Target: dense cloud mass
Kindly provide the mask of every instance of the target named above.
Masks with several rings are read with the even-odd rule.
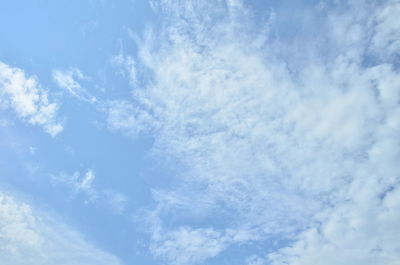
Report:
[[[400,218],[399,182],[400,82],[398,63],[400,29],[397,21],[400,5],[395,1],[357,1],[332,5],[322,2],[298,20],[300,30],[294,35],[283,23],[286,18],[278,12],[265,15],[265,21],[256,21],[250,8],[240,1],[190,2],[161,1],[153,3],[153,7],[168,18],[159,30],[149,30],[138,43],[140,63],[143,71],[150,71],[152,76],[143,87],[133,89],[133,101],[115,101],[109,105],[109,127],[131,133],[147,132],[154,136],[153,156],[163,159],[167,158],[172,168],[179,163],[175,187],[153,190],[156,206],[148,212],[147,222],[151,231],[153,254],[171,264],[195,264],[217,256],[234,245],[265,244],[285,240],[290,244],[248,254],[243,260],[251,264],[396,264],[400,258],[400,245],[396,240]],[[277,28],[288,34],[277,34]]]

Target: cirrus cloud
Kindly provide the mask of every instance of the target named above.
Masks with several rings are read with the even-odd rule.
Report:
[[[368,261],[372,264],[390,264],[400,257],[390,232],[399,233],[391,224],[398,218],[394,201],[399,181],[399,121],[400,78],[394,60],[398,46],[387,33],[399,28],[393,17],[398,4],[392,1],[322,4],[313,9],[315,15],[304,19],[316,22],[313,29],[322,37],[305,39],[298,36],[284,37],[275,35],[273,17],[280,17],[278,11],[258,30],[250,9],[241,1],[198,2],[194,1],[182,2],[158,1],[152,5],[167,18],[161,29],[148,31],[138,44],[140,61],[152,74],[146,87],[134,89],[132,102],[110,105],[108,121],[111,128],[134,134],[144,131],[154,136],[154,159],[168,160],[176,175],[172,188],[154,189],[156,207],[149,211],[147,221],[151,231],[152,253],[172,264],[190,264],[201,263],[237,244],[263,244],[266,259],[258,258],[250,251],[248,261],[259,263],[269,260],[275,264],[360,264]],[[291,243],[278,250],[272,243],[280,239]],[[227,230],[245,235],[241,241],[227,235]],[[185,243],[186,237],[199,235],[207,237],[197,237],[190,242],[206,242],[197,244]],[[358,241],[366,241],[369,235],[373,241],[348,248]],[[300,58],[292,58],[289,49],[302,53]],[[378,225],[388,228],[371,233],[369,229]],[[342,258],[332,254],[345,249],[347,253]],[[317,12],[325,12],[327,19],[321,20]],[[389,50],[383,50],[382,42],[391,45]],[[370,218],[373,212],[380,218]]]
[[[26,203],[22,202],[9,194],[0,191],[0,255],[2,264],[8,265],[31,264],[45,265],[48,264],[63,264],[67,265],[78,264],[92,265],[107,264],[121,264],[117,258],[112,255],[101,250],[86,241],[81,234],[46,214],[41,213],[38,209]]]

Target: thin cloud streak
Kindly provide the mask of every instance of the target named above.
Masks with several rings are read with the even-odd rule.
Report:
[[[88,79],[83,74],[78,68],[72,68],[63,71],[59,70],[53,70],[52,77],[53,75],[53,79],[58,86],[66,90],[70,94],[76,98],[83,101],[94,104],[97,100],[96,97],[92,96],[82,87],[78,81],[81,80]]]
[[[83,195],[84,201],[87,204],[97,204],[101,206],[106,206],[113,212],[117,214],[122,214],[125,210],[126,205],[128,200],[126,195],[116,191],[108,189],[102,189],[98,187],[95,182],[96,178],[96,174],[92,169],[88,169],[85,173],[81,173],[76,171],[70,174],[63,172],[56,174],[51,175],[52,182],[56,185],[62,185],[70,189],[74,197],[81,195]]]

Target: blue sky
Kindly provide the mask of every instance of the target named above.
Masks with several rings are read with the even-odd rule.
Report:
[[[95,265],[166,264],[323,265],[396,265],[400,259],[400,139],[400,84],[399,65],[400,43],[400,4],[395,0],[319,1],[245,1],[235,0],[201,1],[139,0],[17,1],[0,2],[0,263],[5,265],[28,264]]]

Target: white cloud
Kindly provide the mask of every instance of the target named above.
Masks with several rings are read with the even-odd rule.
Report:
[[[377,53],[385,57],[391,61],[397,60],[393,55],[400,53],[400,23],[398,17],[400,13],[400,3],[397,1],[392,0],[385,2],[385,4],[378,7],[374,14],[374,23],[376,23],[375,29],[376,33],[374,35],[372,39],[372,49]]]
[[[78,68],[71,68],[63,71],[59,70],[53,70],[53,79],[60,87],[65,89],[73,96],[81,100],[92,103],[96,102],[97,100],[95,97],[90,95],[85,89],[81,87],[77,80],[82,80],[87,79]]]
[[[50,103],[48,97],[49,99],[48,91],[40,87],[35,77],[27,77],[23,70],[11,67],[1,62],[0,63],[0,109],[13,109],[19,117],[33,125],[39,125],[43,127],[46,132],[54,136],[61,132],[63,128],[62,124],[56,119],[57,109],[60,107],[55,103]]]
[[[118,130],[123,131],[131,135],[137,134],[141,132],[150,130],[152,128],[148,124],[147,120],[153,120],[151,116],[145,111],[139,108],[135,107],[132,103],[125,100],[115,100],[111,101],[104,105],[108,115],[107,120],[107,125],[110,130]]]
[[[62,173],[56,175],[52,175],[52,181],[56,184],[62,184],[72,190],[74,196],[83,195],[85,199],[85,203],[97,203],[108,206],[112,211],[119,214],[124,212],[127,201],[127,197],[123,194],[115,191],[102,189],[97,188],[94,183],[96,178],[96,173],[91,169],[89,169],[83,174],[77,171],[72,174]]]
[[[135,90],[133,102],[121,101],[109,106],[109,127],[136,134],[144,130],[153,134],[155,141],[153,152],[157,158],[168,160],[176,171],[176,181],[168,191],[155,191],[156,208],[151,214],[152,253],[172,264],[195,264],[220,254],[231,245],[246,242],[267,242],[272,238],[288,238],[296,242],[270,256],[276,264],[367,264],[366,256],[372,264],[390,264],[400,257],[393,235],[400,235],[393,225],[398,219],[396,212],[398,205],[380,200],[378,195],[387,192],[388,198],[395,198],[399,178],[399,116],[400,79],[393,61],[397,48],[371,50],[369,39],[376,39],[389,44],[391,36],[381,28],[397,29],[397,22],[381,14],[391,13],[388,2],[374,4],[358,1],[354,4],[341,4],[335,9],[322,9],[329,18],[321,23],[323,30],[315,29],[314,35],[322,34],[322,38],[310,38],[301,52],[296,46],[300,41],[296,39],[287,43],[272,35],[262,36],[266,31],[257,31],[258,24],[252,24],[250,11],[240,2],[179,2],[162,1],[152,3],[168,17],[163,27],[158,31],[147,33],[139,46],[139,59],[149,70],[153,77],[143,89]],[[303,60],[293,60],[286,51],[292,49],[303,53]],[[197,225],[193,225],[189,216],[195,213]],[[264,262],[258,258],[247,262],[258,264]],[[243,235],[241,240],[227,232]],[[370,231],[379,225],[387,228]],[[265,248],[265,254],[276,250]],[[351,222],[358,223],[353,230]],[[336,255],[343,250],[345,256]]]
[[[138,82],[137,72],[135,59],[131,56],[127,55],[123,55],[122,51],[117,55],[113,56],[111,59],[111,64],[116,67],[120,67],[120,72],[122,75],[127,77],[129,81],[132,86],[136,86]]]
[[[82,193],[87,197],[89,201],[95,200],[97,197],[97,191],[96,193],[92,186],[94,179],[95,181],[95,176],[94,172],[90,169],[83,175],[78,172],[77,171],[72,174],[61,173],[61,174],[52,176],[52,180],[55,182],[59,182],[64,184],[71,188],[76,194],[81,193]]]
[[[98,265],[103,264],[121,264],[116,257],[101,250],[92,245],[84,239],[82,235],[65,225],[32,207],[31,205],[21,202],[11,195],[1,192],[0,195],[0,257],[2,264],[7,265],[31,264],[33,265],[62,264],[69,265],[78,264],[87,265],[94,264]]]
[[[206,229],[194,229],[187,227],[182,227],[173,231],[163,231],[156,237],[155,237],[151,247],[152,252],[157,256],[164,258],[171,264],[193,264],[198,263],[215,256],[227,246],[225,240],[220,233],[210,228]]]
[[[339,73],[336,77],[338,81],[349,84],[345,88],[350,92],[359,90],[357,97],[347,109],[346,118],[341,118],[340,129],[346,125],[346,119],[353,116],[351,124],[357,124],[354,130],[347,132],[346,139],[352,137],[358,142],[352,152],[353,156],[362,156],[360,162],[352,165],[351,178],[348,184],[341,187],[337,201],[317,215],[313,223],[299,235],[293,243],[277,252],[269,255],[267,264],[279,265],[284,264],[298,265],[313,264],[344,264],[348,265],[367,264],[397,264],[400,257],[400,245],[397,239],[400,232],[397,224],[400,220],[399,207],[400,178],[398,161],[400,157],[400,142],[397,136],[400,132],[400,108],[399,104],[400,81],[394,64],[398,48],[396,43],[388,32],[400,30],[400,26],[394,16],[399,16],[398,3],[389,0],[371,7],[362,1],[352,7],[359,10],[358,14],[365,14],[360,18],[353,16],[352,9],[345,13],[354,20],[358,20],[356,24],[361,27],[366,37],[355,40],[356,46],[361,47],[360,53],[368,51],[371,47],[366,39],[372,39],[373,56],[378,56],[373,61],[376,65],[369,67],[364,67],[358,64],[351,66],[350,61],[362,63],[362,57],[337,58],[340,65],[336,65],[334,74]],[[368,102],[364,102],[367,98],[360,94],[368,88],[374,92],[374,96],[369,96]],[[356,109],[364,104],[364,108],[357,113]],[[332,23],[333,28],[338,27]]]
[[[398,199],[400,195],[400,188],[398,184],[391,186],[386,183],[384,184],[377,179],[364,179],[354,182],[351,190],[352,194],[348,194],[350,201],[337,205],[333,209],[329,209],[318,219],[319,223],[301,233],[294,244],[281,250],[277,253],[271,254],[269,264],[291,264],[295,265],[320,264],[332,265],[337,264],[353,265],[362,264],[393,264],[398,264],[400,253],[400,245],[398,238],[400,231],[398,224],[400,220],[400,204]]]
[[[88,190],[92,189],[92,182],[94,181],[95,177],[95,176],[92,170],[88,170],[83,177],[82,181],[79,183],[80,182],[76,182],[74,183],[78,185],[76,186],[78,190]]]

